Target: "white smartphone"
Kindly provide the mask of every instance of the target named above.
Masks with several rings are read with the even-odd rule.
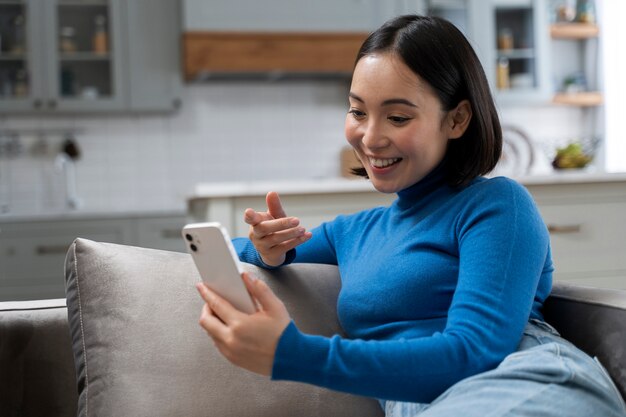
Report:
[[[256,306],[246,288],[241,276],[244,271],[242,267],[227,231],[220,223],[214,222],[207,223],[194,223],[184,226],[182,230],[182,236],[198,270],[201,278],[211,289],[231,303],[234,307],[243,312],[251,314],[257,311]]]

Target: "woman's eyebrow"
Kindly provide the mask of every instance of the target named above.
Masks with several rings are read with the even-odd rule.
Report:
[[[364,103],[364,100],[357,95],[352,92],[349,92],[349,97],[354,99],[359,102]]]
[[[382,102],[381,106],[385,106],[395,104],[401,104],[406,105],[412,107],[418,107],[417,105],[406,99],[402,98],[392,98],[386,100]],[[350,91],[349,96],[349,97],[354,98],[353,99],[362,103],[364,103],[363,99],[357,95],[351,92]]]

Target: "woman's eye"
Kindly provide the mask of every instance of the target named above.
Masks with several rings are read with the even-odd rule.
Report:
[[[359,110],[355,109],[350,109],[348,113],[353,115],[352,116],[356,119],[359,119],[364,117],[365,115],[365,113]]]
[[[389,116],[388,119],[389,120],[394,123],[397,124],[402,124],[411,119],[407,117],[397,116]]]

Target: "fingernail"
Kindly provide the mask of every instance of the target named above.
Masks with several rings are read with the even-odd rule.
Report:
[[[297,226],[299,223],[299,219],[295,218],[294,218],[290,220],[290,225],[293,226]]]

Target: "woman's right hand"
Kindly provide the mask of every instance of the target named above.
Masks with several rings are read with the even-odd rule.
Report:
[[[303,227],[299,226],[299,219],[292,217],[287,217],[282,207],[279,196],[276,192],[269,192],[266,197],[266,201],[268,209],[267,212],[257,212],[250,208],[246,209],[244,213],[244,221],[250,225],[249,237],[265,264],[272,266],[277,266],[282,265],[285,261],[287,252],[310,239],[312,234]]]

